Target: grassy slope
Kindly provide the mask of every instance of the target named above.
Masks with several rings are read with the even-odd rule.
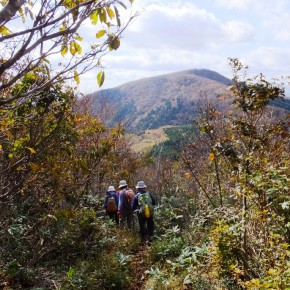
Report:
[[[142,153],[145,152],[150,149],[155,145],[165,141],[169,139],[168,138],[164,131],[164,129],[169,127],[171,126],[165,126],[157,129],[149,130],[147,130],[142,133],[137,135],[133,134],[128,134],[127,136],[130,141],[129,141],[134,152],[138,153]]]

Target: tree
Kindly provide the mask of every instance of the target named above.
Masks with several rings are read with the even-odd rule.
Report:
[[[100,58],[109,51],[119,49],[121,34],[131,21],[137,14],[130,16],[126,23],[121,23],[118,7],[126,8],[125,1],[113,0],[56,0],[15,1],[1,0],[0,4],[3,8],[0,12],[0,41],[1,45],[0,62],[0,106],[11,105],[17,105],[25,99],[35,95],[49,87],[64,80],[74,79],[78,85],[80,81],[79,76],[96,67],[101,67]],[[85,43],[81,45],[82,38],[80,34],[81,27],[87,21],[96,26],[96,40],[89,44]],[[38,80],[24,90],[14,90],[15,85],[21,81],[27,75]],[[104,73],[101,69],[97,77],[98,83],[101,87],[104,81]],[[63,58],[57,64],[50,61],[51,57],[59,56]],[[39,68],[42,68],[42,73],[39,73]],[[134,0],[127,0],[132,4]]]
[[[284,99],[284,86],[276,82],[271,83],[261,74],[253,78],[247,78],[247,69],[236,59],[230,60],[234,75],[233,82],[228,99],[233,101],[232,110],[225,113],[219,112],[211,106],[206,107],[196,123],[201,133],[192,145],[184,150],[183,159],[187,170],[190,170],[194,182],[198,185],[200,198],[196,200],[200,205],[204,200],[202,196],[207,197],[207,203],[213,207],[213,216],[219,211],[212,225],[207,221],[208,229],[212,226],[209,238],[213,244],[209,251],[213,258],[213,265],[219,265],[219,278],[233,279],[248,289],[284,289],[289,288],[289,232],[288,228],[289,216],[289,122],[286,111],[282,119],[272,114],[275,109],[269,106],[273,100]],[[261,288],[257,287],[260,282]],[[205,212],[210,208],[206,207]]]

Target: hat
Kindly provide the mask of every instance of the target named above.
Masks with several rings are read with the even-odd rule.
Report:
[[[136,189],[146,188],[147,187],[144,182],[145,181],[139,181],[136,186]]]
[[[118,189],[119,188],[121,188],[127,186],[127,184],[125,180],[121,180],[119,183]]]
[[[112,191],[116,191],[114,187],[115,186],[109,186],[107,191],[109,192]]]

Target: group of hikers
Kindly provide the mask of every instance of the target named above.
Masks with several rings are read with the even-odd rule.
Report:
[[[136,211],[138,219],[141,240],[147,242],[151,242],[153,236],[154,228],[154,222],[153,218],[154,210],[153,206],[156,205],[156,201],[152,195],[146,191],[147,186],[143,181],[139,181],[136,186],[136,192],[129,188],[125,180],[121,180],[117,189],[117,191],[113,185],[109,186],[106,193],[104,201],[104,206],[106,213],[112,221],[116,222],[122,230],[126,225],[129,229],[133,229],[133,215]]]

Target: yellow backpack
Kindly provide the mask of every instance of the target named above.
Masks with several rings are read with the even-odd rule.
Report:
[[[139,211],[139,212],[143,217],[148,218],[153,217],[154,213],[154,209],[152,203],[151,197],[150,197],[149,193],[145,192],[146,193],[139,193],[138,199]]]

